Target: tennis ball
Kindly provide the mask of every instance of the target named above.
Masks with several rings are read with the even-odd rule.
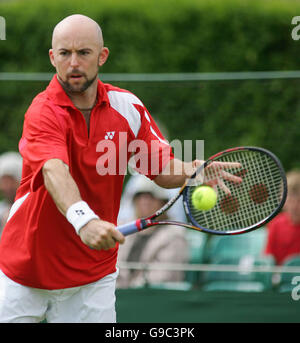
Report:
[[[212,209],[215,205],[217,201],[217,194],[213,188],[209,186],[202,185],[202,186],[197,187],[194,191],[192,195],[192,203],[195,208],[199,210],[206,211]]]

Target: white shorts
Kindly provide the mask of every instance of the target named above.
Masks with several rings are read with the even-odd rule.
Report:
[[[47,323],[116,323],[115,300],[115,285],[118,271],[103,278],[99,281],[78,287],[68,288],[60,290],[46,290],[24,286],[17,283],[10,279],[0,270],[0,323],[37,323],[46,319]]]

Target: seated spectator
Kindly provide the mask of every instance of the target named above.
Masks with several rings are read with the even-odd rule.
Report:
[[[265,249],[265,253],[273,256],[278,265],[282,264],[287,259],[293,255],[300,254],[300,170],[296,170],[287,173],[288,193],[287,199],[282,213],[281,213],[270,222],[267,226],[267,243]]]
[[[185,238],[185,230],[179,227],[171,226],[159,226],[147,229],[144,231],[127,236],[125,245],[120,246],[118,260],[120,262],[167,263],[186,263],[188,260],[188,249],[187,242]],[[132,176],[136,178],[135,187],[135,191],[131,205],[134,207],[136,218],[141,218],[149,216],[162,207],[168,199],[169,195],[167,190],[160,187],[142,175]],[[122,288],[141,286],[145,283],[144,272],[141,270],[133,270],[122,268],[117,283],[117,287]],[[183,281],[184,277],[184,272],[180,271],[156,270],[148,270],[146,279],[148,283],[156,283],[176,281]],[[168,215],[164,214],[159,219],[166,219]]]
[[[0,237],[4,226],[7,220],[10,209],[14,201],[16,194],[17,189],[19,185],[21,179],[22,169],[22,158],[20,154],[16,152],[7,152],[0,155],[0,191],[2,198],[0,202]]]
[[[118,224],[124,224],[130,222],[136,218],[135,210],[132,201],[134,195],[136,191],[136,189],[139,185],[141,179],[141,175],[137,173],[133,174],[125,185],[121,200],[119,213],[118,218]],[[184,210],[182,201],[176,201],[173,205],[168,211],[168,215],[172,218],[172,220],[184,222],[186,221],[186,216]],[[178,193],[179,189],[163,189],[163,191],[166,195],[168,199],[172,197]]]

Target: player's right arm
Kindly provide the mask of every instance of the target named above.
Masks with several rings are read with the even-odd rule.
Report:
[[[61,159],[50,159],[43,165],[42,172],[45,186],[60,212],[66,217],[68,209],[73,205],[82,201],[78,187],[70,173],[67,165]],[[92,219],[78,231],[82,242],[90,247],[98,250],[102,249],[106,250],[115,247],[116,242],[123,243],[125,238],[115,227],[115,225],[106,221],[99,219]]]

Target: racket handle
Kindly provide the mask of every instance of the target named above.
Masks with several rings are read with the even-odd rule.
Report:
[[[132,222],[118,226],[117,227],[118,230],[125,236],[126,236],[133,233],[140,231],[139,222],[138,220]]]

